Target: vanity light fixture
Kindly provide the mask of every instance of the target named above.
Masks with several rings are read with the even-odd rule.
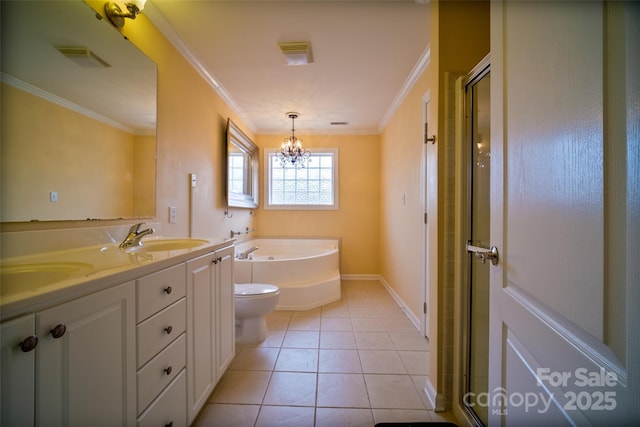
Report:
[[[284,139],[280,149],[276,154],[276,155],[280,161],[283,168],[288,164],[292,165],[294,167],[304,168],[306,163],[311,153],[302,146],[302,140],[295,136],[295,119],[301,115],[295,112],[289,112],[285,115],[292,120],[291,136]]]
[[[146,0],[132,0],[124,3],[129,13],[123,12],[119,5],[116,2],[112,1],[105,3],[104,10],[111,23],[116,27],[121,28],[124,26],[124,18],[135,19],[138,14],[141,13],[145,6]]]

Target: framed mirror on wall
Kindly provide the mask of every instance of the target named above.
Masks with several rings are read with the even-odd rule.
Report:
[[[226,132],[227,140],[227,154],[226,158],[227,164],[227,180],[226,185],[227,205],[230,207],[249,208],[253,209],[258,207],[258,191],[259,187],[258,182],[258,147],[230,119],[228,119]]]
[[[2,18],[2,40],[1,87],[2,97],[1,188],[2,222],[97,220],[153,218],[156,213],[156,135],[157,65],[83,1],[48,1],[2,1],[0,5]]]

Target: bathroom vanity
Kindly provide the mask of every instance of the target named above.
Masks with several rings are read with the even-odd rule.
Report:
[[[0,425],[120,425],[127,426],[165,425],[178,426],[191,424],[234,357],[233,240],[218,242],[190,239],[150,239],[141,246],[123,252],[114,244],[48,253],[3,261],[2,273],[7,285],[0,296],[1,334],[1,402]],[[21,279],[35,287],[24,291],[18,285]],[[42,277],[50,277],[57,281],[48,284]]]

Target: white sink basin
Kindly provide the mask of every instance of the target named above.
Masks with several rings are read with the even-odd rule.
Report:
[[[183,239],[156,239],[142,240],[142,245],[132,247],[127,249],[126,252],[154,252],[169,251],[189,249],[195,248],[209,243],[209,240],[185,238]]]
[[[52,283],[88,274],[93,268],[92,264],[77,262],[52,262],[50,263],[31,263],[7,265],[3,265],[0,272],[0,296],[3,296],[36,290]]]

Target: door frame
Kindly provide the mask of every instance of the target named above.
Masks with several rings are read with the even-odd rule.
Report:
[[[423,308],[421,316],[421,334],[428,339],[431,337],[430,326],[431,323],[429,319],[432,311],[429,297],[431,287],[437,285],[432,283],[431,275],[429,274],[430,268],[429,251],[430,234],[428,220],[429,214],[434,208],[431,203],[429,196],[429,186],[428,182],[430,175],[433,171],[428,170],[428,147],[427,134],[428,127],[431,120],[430,91],[427,91],[422,98],[422,112],[424,136],[422,147],[421,174],[421,202],[423,217],[421,224],[421,301],[423,304]]]

